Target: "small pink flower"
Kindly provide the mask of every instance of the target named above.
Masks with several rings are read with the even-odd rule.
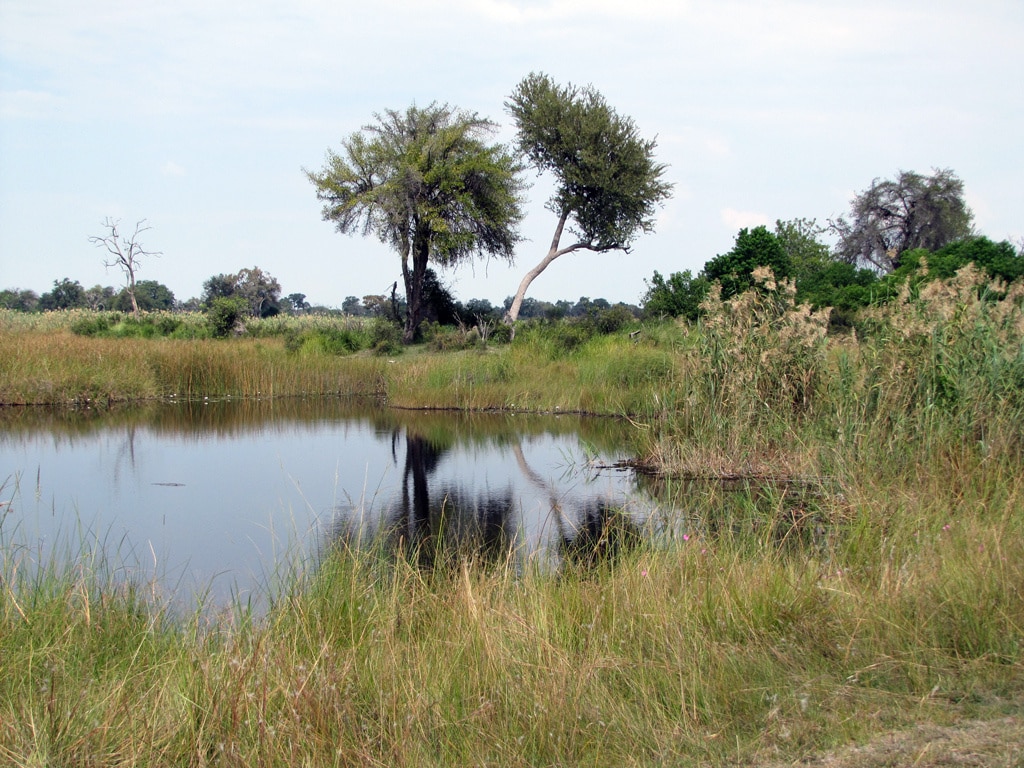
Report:
[[[684,542],[685,542],[689,541],[690,537],[688,534],[684,534],[683,537],[682,536]]]
[[[647,577],[648,573],[649,572],[645,569],[644,568],[641,572],[641,576],[646,577]]]
[[[951,527],[949,524],[945,524],[942,529],[942,530],[947,531],[949,531]]]

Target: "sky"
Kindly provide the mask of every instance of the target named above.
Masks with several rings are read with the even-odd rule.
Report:
[[[574,252],[558,259],[531,285],[528,296],[547,301],[585,297],[639,303],[654,272],[699,271],[707,261],[730,250],[740,228],[804,217],[822,224],[849,211],[852,196],[900,172],[950,168],[962,179],[978,232],[996,240],[1024,238],[1024,4],[1018,0],[545,0],[244,0],[176,0],[170,4],[119,0],[0,0],[0,287],[46,291],[65,276],[84,285],[124,285],[120,270],[104,267],[105,253],[89,242],[109,216],[129,230],[144,219],[143,247],[163,254],[144,260],[137,279],[158,280],[182,300],[200,295],[208,277],[256,265],[279,280],[283,294],[303,293],[311,303],[337,307],[349,296],[385,293],[401,275],[399,256],[375,238],[339,234],[321,215],[321,205],[303,169],[320,170],[327,154],[385,110],[440,102],[490,118],[501,126],[494,140],[511,144],[515,130],[504,104],[520,79],[540,71],[562,84],[593,85],[618,112],[633,119],[642,137],[654,139],[674,195],[658,212],[655,231],[638,237],[629,253]],[[439,274],[457,298],[502,302],[545,254],[557,222],[545,206],[551,181],[533,173],[515,264],[481,260]]]

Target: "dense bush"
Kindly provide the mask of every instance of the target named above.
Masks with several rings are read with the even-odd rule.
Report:
[[[208,325],[212,336],[219,338],[226,337],[241,327],[243,318],[247,316],[249,309],[247,302],[243,299],[235,297],[221,297],[212,300],[206,313]]]
[[[70,326],[71,331],[77,335],[88,336],[94,336],[107,335],[112,327],[123,319],[120,313],[107,313],[100,312],[82,315],[74,320]]]
[[[340,355],[353,353],[365,348],[368,343],[368,335],[354,328],[319,328],[302,332],[292,331],[285,334],[285,341],[286,349],[303,354],[333,354]]]
[[[398,355],[403,350],[402,337],[402,330],[396,323],[384,318],[375,318],[370,327],[370,345],[375,354],[382,355]]]

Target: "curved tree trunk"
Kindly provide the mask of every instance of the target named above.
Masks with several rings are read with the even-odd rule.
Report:
[[[570,212],[565,210],[561,215],[548,252],[544,259],[524,276],[511,305],[504,318],[506,323],[513,326],[517,320],[526,292],[532,281],[544,271],[555,259],[564,254],[586,246],[580,243],[576,243],[563,249],[559,250],[560,239]]]

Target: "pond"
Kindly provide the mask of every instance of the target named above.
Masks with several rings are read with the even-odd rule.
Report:
[[[0,540],[5,558],[27,569],[55,560],[66,563],[91,552],[111,571],[189,603],[201,596],[216,605],[263,601],[283,572],[299,563],[314,563],[331,545],[366,546],[373,541],[414,557],[427,569],[453,554],[510,561],[517,570],[531,563],[557,571],[566,558],[608,557],[650,528],[667,530],[669,515],[620,461],[631,457],[632,426],[625,422],[568,415],[478,414],[392,410],[356,399],[297,399],[155,403],[100,412],[89,410],[0,409]]]

